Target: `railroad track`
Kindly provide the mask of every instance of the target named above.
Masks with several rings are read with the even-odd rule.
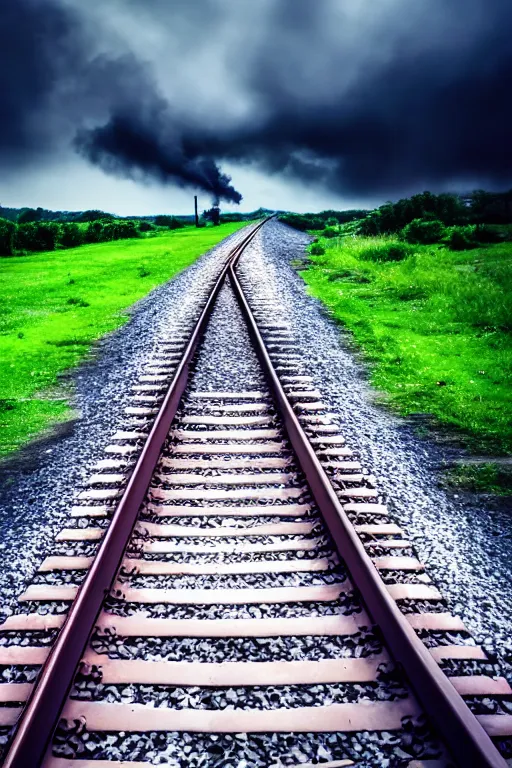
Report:
[[[5,747],[4,766],[59,768],[140,768],[148,764],[233,767],[302,765],[351,766],[506,766],[496,744],[506,751],[512,731],[511,690],[459,620],[450,614],[413,552],[404,534],[389,518],[382,497],[344,439],[296,352],[288,322],[279,315],[279,296],[267,299],[234,268],[264,221],[242,236],[199,311],[159,350],[134,389],[133,404],[71,512],[70,524],[56,537],[55,548],[19,600],[19,610],[0,626],[0,735]],[[244,337],[230,354],[246,357],[246,376],[230,391],[213,391],[205,385],[205,357],[229,368],[230,350],[216,350],[210,319],[220,298],[244,318]]]

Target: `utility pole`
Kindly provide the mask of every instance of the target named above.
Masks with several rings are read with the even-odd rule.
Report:
[[[199,227],[198,209],[198,199],[196,194],[194,197],[195,217],[195,226],[198,227]]]

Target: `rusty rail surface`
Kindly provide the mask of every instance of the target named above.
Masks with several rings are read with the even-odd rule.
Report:
[[[179,365],[122,497],[91,567],[71,607],[64,625],[42,670],[29,700],[17,724],[15,734],[3,764],[4,768],[35,768],[41,763],[57,722],[78,665],[102,604],[114,581],[126,547],[136,521],[138,510],[144,498],[161,451],[188,380],[191,361],[205,330],[219,291],[224,283],[231,260],[239,256],[268,218],[255,226],[230,254],[211,292],[196,324]]]

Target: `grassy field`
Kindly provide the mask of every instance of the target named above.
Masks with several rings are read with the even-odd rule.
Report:
[[[128,316],[124,311],[154,288],[171,278],[218,242],[247,223],[243,222],[198,229],[192,227],[138,239],[122,240],[45,253],[0,259],[0,456],[10,453],[44,430],[70,416],[69,403],[56,387],[59,373],[78,364],[96,339],[126,323]]]
[[[311,267],[302,273],[311,293],[323,300],[338,321],[351,330],[370,365],[372,382],[388,403],[402,414],[431,413],[438,422],[453,429],[473,451],[488,454],[506,454],[512,452],[512,339],[512,243],[505,243],[455,253],[442,246],[411,246],[390,238],[371,238],[348,236],[321,241],[326,254],[311,257]]]

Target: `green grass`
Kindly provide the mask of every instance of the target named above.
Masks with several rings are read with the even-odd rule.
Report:
[[[310,257],[311,267],[302,273],[312,294],[320,298],[330,309],[334,317],[351,331],[370,364],[372,382],[384,395],[385,400],[402,414],[430,413],[439,423],[450,426],[473,450],[504,455],[512,450],[512,377],[512,244],[505,243],[462,252],[452,252],[442,246],[402,246],[396,239],[348,236],[322,242],[326,254]]]
[[[0,259],[0,457],[12,452],[43,431],[70,417],[71,413],[66,396],[58,387],[58,374],[78,364],[86,355],[95,340],[125,323],[129,316],[125,310],[156,287],[171,278],[222,239],[248,223],[238,222],[207,228],[189,228],[161,233],[149,237],[88,245],[66,250]]]

